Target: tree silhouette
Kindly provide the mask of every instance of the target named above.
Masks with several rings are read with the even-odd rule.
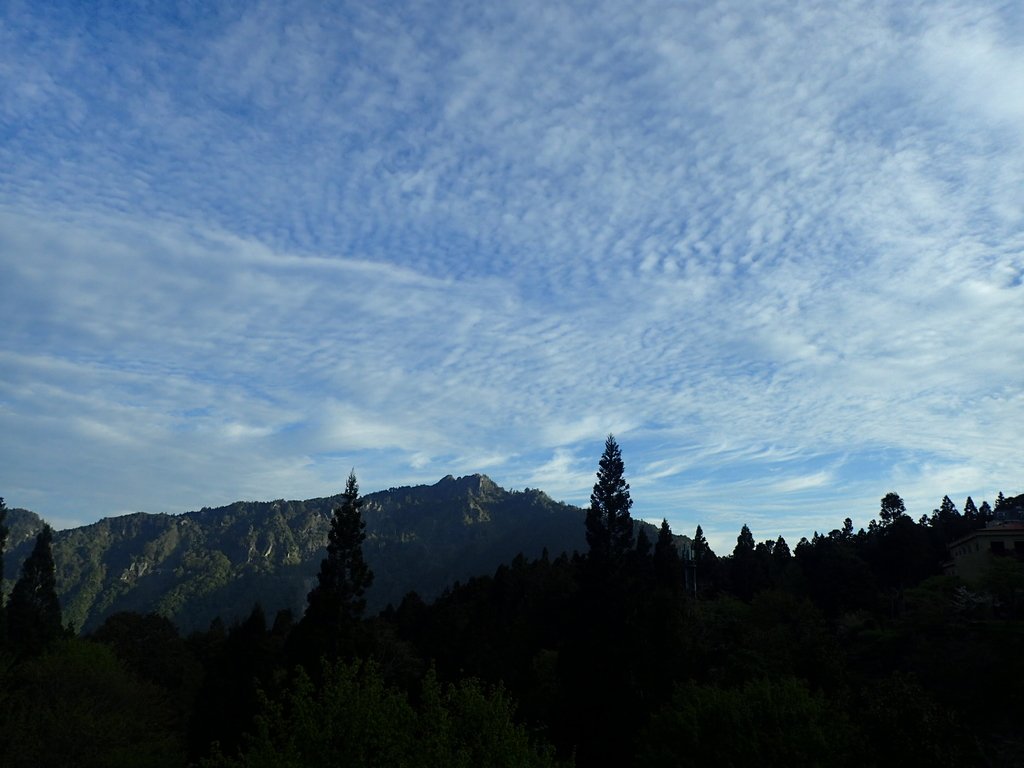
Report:
[[[900,517],[906,514],[906,508],[903,500],[896,492],[889,492],[881,499],[879,516],[881,524],[884,526],[890,525]]]
[[[619,447],[613,435],[608,435],[591,497],[591,504],[586,516],[586,537],[590,550],[591,560],[598,564],[609,565],[619,562],[632,547],[633,539],[633,523],[630,513],[632,502],[629,493],[629,487],[624,478],[624,465]]]
[[[49,525],[44,525],[36,540],[33,550],[22,566],[21,574],[12,591],[7,608],[8,629],[12,645],[21,653],[34,653],[40,651],[52,642],[62,636],[61,611],[56,589],[55,567],[52,555],[52,530]]]
[[[964,505],[964,512],[963,514],[964,518],[970,521],[972,525],[976,524],[979,518],[979,512],[971,496],[968,496]]]
[[[306,616],[336,627],[362,618],[366,603],[364,595],[373,582],[373,574],[366,564],[362,552],[362,544],[365,539],[365,524],[359,510],[363,502],[358,497],[358,486],[355,474],[350,472],[341,505],[335,509],[328,536],[327,557],[322,561],[318,575],[318,583],[307,597],[308,605]]]
[[[748,526],[745,524],[741,527],[741,531],[737,538],[737,543],[733,553],[734,557],[742,557],[753,554],[755,550],[755,543],[753,535]]]
[[[372,584],[373,574],[363,558],[362,544],[365,539],[365,525],[359,509],[363,502],[358,498],[358,486],[355,474],[351,471],[340,505],[334,511],[328,536],[327,557],[321,562],[317,584],[307,595],[307,610],[290,638],[291,652],[309,669],[315,672],[321,655],[331,658],[351,655],[356,649],[355,631],[366,608],[365,592]]]
[[[711,550],[702,529],[701,525],[697,524],[692,544],[693,559],[698,565],[702,564],[706,559],[714,554]]]
[[[4,499],[0,496],[0,587],[2,587],[4,569],[4,561],[3,557],[6,544],[6,540],[9,532],[5,524],[7,506],[5,504]],[[4,605],[4,598],[2,588],[0,588],[0,649],[5,645],[6,637],[6,613]]]
[[[654,548],[654,567],[657,580],[662,585],[672,587],[680,587],[682,576],[679,554],[673,541],[673,536],[667,519],[663,519]]]

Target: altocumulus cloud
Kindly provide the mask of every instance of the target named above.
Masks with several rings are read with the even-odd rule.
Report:
[[[701,521],[714,546],[727,549],[743,521],[763,538],[868,522],[885,491],[897,488],[915,515],[929,511],[943,495],[988,497],[1013,487],[1024,453],[1009,428],[1024,416],[1021,361],[1024,357],[1024,141],[1018,128],[1024,87],[1024,15],[997,2],[785,4],[722,1],[709,3],[524,3],[494,8],[257,2],[124,13],[12,5],[0,27],[0,430],[0,490],[64,526],[128,510],[175,511],[242,498],[304,497],[335,492],[352,465],[366,490],[484,469],[506,487],[539,486],[568,501],[586,502],[603,436],[613,430],[622,443],[640,517],[668,519],[682,533]]]

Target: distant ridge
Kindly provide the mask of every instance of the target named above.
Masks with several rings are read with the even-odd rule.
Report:
[[[324,552],[329,521],[340,495],[298,501],[242,502],[175,515],[139,513],[104,519],[90,525],[57,532],[53,541],[58,585],[65,620],[87,633],[118,610],[156,611],[174,620],[184,632],[206,628],[217,615],[229,622],[246,616],[257,600],[270,616],[283,607],[300,614]],[[585,548],[582,509],[555,501],[540,490],[506,491],[484,474],[456,478],[449,475],[432,485],[393,488],[365,495],[362,510],[368,529],[363,552],[376,577],[368,596],[370,610],[375,612],[414,589],[428,600],[455,581],[490,572],[519,553],[537,558],[546,547],[552,556]],[[14,579],[43,521],[27,510],[11,510],[12,540],[5,563],[6,579]]]

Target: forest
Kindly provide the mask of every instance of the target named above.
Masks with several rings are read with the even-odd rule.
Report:
[[[714,553],[697,525],[690,549],[678,549],[667,521],[653,538],[631,517],[632,500],[619,444],[607,437],[585,521],[586,551],[515,558],[489,574],[453,584],[430,603],[414,593],[370,616],[364,595],[375,577],[362,555],[365,530],[357,480],[353,473],[333,514],[323,559],[302,616],[283,610],[269,617],[257,603],[246,619],[183,635],[169,619],[155,613],[117,612],[84,637],[65,624],[55,587],[50,527],[43,527],[10,595],[0,601],[0,765],[13,766],[593,766],[783,765],[884,766],[1018,765],[1022,761],[1024,564],[1012,547],[971,578],[947,574],[951,543],[1023,515],[1024,495],[976,505],[969,497],[960,511],[946,495],[932,513],[913,520],[897,492],[887,492],[867,529],[854,530],[850,519],[791,546],[781,537],[759,541],[744,524],[731,553]],[[0,559],[5,547],[4,504],[0,499]]]

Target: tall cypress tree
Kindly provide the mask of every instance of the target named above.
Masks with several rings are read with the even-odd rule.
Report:
[[[632,502],[629,492],[629,487],[624,478],[624,465],[619,447],[613,435],[608,435],[591,497],[591,504],[586,516],[586,535],[592,561],[604,565],[618,563],[633,546],[633,523],[630,513]]]
[[[318,575],[318,583],[307,597],[308,604],[307,615],[311,614],[318,620],[337,625],[361,618],[365,609],[365,592],[372,584],[373,574],[365,562],[362,552],[362,544],[365,539],[365,524],[359,510],[363,502],[358,497],[358,486],[355,474],[350,472],[341,505],[334,510],[328,537],[327,557],[322,561]]]
[[[354,651],[354,634],[365,609],[365,592],[372,584],[373,574],[363,558],[362,544],[365,539],[365,524],[359,510],[363,502],[358,498],[358,486],[355,474],[351,471],[340,505],[334,510],[328,536],[327,557],[321,562],[317,584],[307,595],[307,610],[290,640],[293,652],[312,669],[321,656],[335,657],[349,655]]]
[[[55,568],[52,553],[52,530],[49,525],[45,525],[38,535],[32,552],[23,564],[20,576],[14,587],[6,609],[9,638],[13,647],[23,653],[33,653],[42,649],[63,634],[60,606],[56,591]]]

